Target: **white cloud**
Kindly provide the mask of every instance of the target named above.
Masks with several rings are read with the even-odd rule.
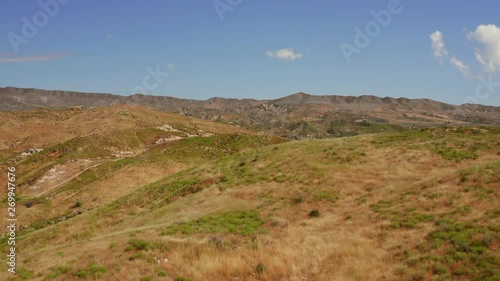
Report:
[[[292,48],[284,48],[286,49],[282,49],[275,51],[277,52],[267,51],[266,54],[267,56],[272,58],[276,58],[284,60],[289,60],[293,61],[299,59],[303,57],[303,54],[297,53],[296,54]]]
[[[491,24],[489,25],[479,25],[474,32],[469,33],[468,37],[474,39],[483,45],[483,48],[475,48],[475,54],[476,58],[484,67],[485,71],[490,72],[494,72],[500,70],[500,28],[495,25]]]
[[[36,56],[16,57],[0,57],[0,63],[20,63],[38,61],[50,61],[55,60],[61,57],[61,55],[44,55],[42,56]]]
[[[116,39],[116,36],[115,35],[111,33],[107,33],[106,36],[106,37],[108,40],[112,40]]]
[[[170,61],[167,65],[167,68],[170,69],[175,69],[175,65],[172,63]]]
[[[470,77],[471,75],[469,66],[464,64],[463,62],[459,60],[454,57],[453,56],[450,60],[450,63],[454,66],[466,77]]]
[[[436,59],[441,63],[442,63],[442,59],[448,55],[448,52],[445,47],[445,43],[444,42],[442,33],[440,31],[436,31],[430,35],[431,41],[432,41],[431,46],[433,50],[433,54]]]

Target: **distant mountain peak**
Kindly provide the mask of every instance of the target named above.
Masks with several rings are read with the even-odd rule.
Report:
[[[298,92],[289,96],[296,96],[307,97],[312,95],[302,92]]]

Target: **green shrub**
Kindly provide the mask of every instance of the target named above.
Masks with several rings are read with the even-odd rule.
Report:
[[[145,258],[145,254],[141,252],[134,254],[133,255],[128,257],[128,260],[131,261],[138,259],[142,259]]]
[[[265,268],[265,266],[261,263],[259,262],[256,267],[256,271],[258,274],[262,274],[264,272]]]
[[[280,183],[282,183],[286,181],[286,176],[282,174],[277,175],[275,178],[274,176],[274,181]]]
[[[54,279],[63,274],[65,274],[71,271],[71,267],[64,265],[60,265],[62,266],[55,266],[50,268],[50,273],[46,276],[44,280],[50,280]]]
[[[333,194],[325,190],[323,190],[321,191],[315,195],[315,200],[321,201],[326,200],[324,201],[329,201],[333,203],[338,200],[340,193],[339,191],[335,191]]]
[[[455,150],[451,148],[447,148],[439,150],[438,149],[437,153],[447,160],[458,162],[460,162],[465,159],[476,159],[479,157],[478,156],[475,152],[467,151]]]
[[[29,280],[33,277],[34,273],[34,272],[23,267],[19,267],[19,265],[16,269],[16,271],[17,279],[14,280]]]
[[[298,195],[292,198],[292,203],[295,204],[299,204],[303,202],[303,199],[301,195]]]
[[[148,242],[144,240],[136,239],[135,238],[128,241],[128,245],[127,250],[133,250],[131,249],[140,250],[147,250],[151,249],[151,244]]]
[[[225,214],[217,216],[211,216],[203,217],[193,221],[178,224],[170,226],[160,233],[163,235],[170,235],[178,233],[189,235],[199,233],[227,233],[243,235],[252,235],[257,232],[261,231],[261,227],[264,223],[259,217],[256,212],[237,211],[233,212],[229,212]]]
[[[88,277],[88,271],[87,271],[83,269],[79,269],[79,271],[78,269],[75,275],[79,278],[84,278]]]
[[[308,214],[309,217],[319,217],[320,215],[320,213],[318,209],[315,209],[311,210]]]
[[[103,266],[98,264],[99,263],[92,262],[94,263],[89,264],[88,269],[92,274],[97,274],[97,275],[101,273],[106,273],[107,271],[106,267]]]
[[[83,202],[79,201],[76,201],[74,207],[74,208],[78,208],[83,206]]]
[[[477,222],[458,222],[447,219],[439,219],[435,221],[435,229],[426,237],[426,241],[420,244],[416,248],[417,252],[416,257],[404,256],[407,265],[414,266],[418,264],[409,261],[413,260],[418,261],[419,268],[425,271],[432,272],[435,276],[436,280],[451,280],[452,276],[460,276],[460,280],[500,280],[500,273],[497,272],[500,265],[500,260],[496,251],[491,246],[492,241],[498,238],[498,232],[494,229],[477,224]]]
[[[75,275],[79,278],[86,278],[90,276],[96,279],[101,277],[107,273],[107,268],[95,262],[91,262],[86,269],[78,269]]]

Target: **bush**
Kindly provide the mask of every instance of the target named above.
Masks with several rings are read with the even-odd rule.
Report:
[[[93,262],[91,263],[90,263],[86,269],[81,269],[77,270],[76,274],[76,277],[81,278],[86,278],[90,276],[96,279],[101,277],[107,273],[107,268],[97,263]]]
[[[31,280],[34,274],[34,271],[32,271],[26,268],[22,267],[17,267],[16,272],[17,278],[19,278],[14,280],[21,280],[19,281],[27,280]]]
[[[308,215],[310,217],[319,217],[320,215],[320,213],[318,209],[314,209],[310,211]]]
[[[87,269],[91,275],[97,278],[107,273],[107,268],[101,265],[94,262],[90,264],[89,265]]]
[[[292,198],[292,203],[295,204],[299,204],[303,202],[303,199],[301,195],[298,195]]]
[[[161,232],[162,235],[173,235],[177,233],[181,233],[185,235],[190,235],[198,233],[228,233],[248,236],[263,231],[261,226],[265,223],[258,215],[256,212],[239,211],[235,211],[216,216],[209,216],[200,218],[192,221],[170,226]]]
[[[321,191],[315,195],[315,200],[322,201],[329,201],[333,203],[337,200],[338,200],[340,193],[339,191],[335,191],[333,194],[325,190],[323,190]]]
[[[74,204],[74,208],[78,208],[83,206],[83,203],[80,201],[76,201],[75,206]]]
[[[140,252],[138,253],[131,255],[133,256],[128,257],[128,260],[131,261],[138,259],[142,259],[146,257],[144,253]]]
[[[144,240],[136,239],[132,239],[128,241],[128,245],[127,250],[135,249],[136,250],[147,250],[151,249],[151,244],[148,242]]]
[[[259,262],[257,266],[256,267],[256,271],[258,274],[262,274],[264,272],[265,268],[263,264]]]
[[[86,278],[88,275],[88,271],[84,270],[85,269],[81,269],[76,272],[76,276],[79,278]]]
[[[50,272],[45,278],[45,280],[51,280],[56,278],[60,276],[61,275],[69,273],[72,270],[70,266],[62,265],[58,266],[56,266],[49,268]]]

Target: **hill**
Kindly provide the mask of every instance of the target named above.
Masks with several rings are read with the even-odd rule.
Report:
[[[428,127],[456,125],[500,125],[500,107],[467,104],[459,106],[442,103],[428,99],[386,98],[365,95],[357,97],[351,96],[316,96],[303,93],[297,93],[283,98],[268,100],[212,98],[205,101],[174,98],[174,97],[139,95],[123,96],[108,94],[84,93],[61,91],[50,91],[35,89],[10,88],[0,88],[0,111],[17,111],[41,109],[59,109],[73,107],[91,108],[121,104],[138,105],[208,120],[237,125],[254,130],[297,139],[349,136],[371,132],[396,132],[409,127]]]
[[[11,140],[22,138],[27,143],[7,142],[1,156],[8,165],[17,167],[18,187],[17,211],[22,227],[17,234],[19,254],[17,280],[221,280],[492,280],[499,279],[500,208],[499,201],[500,150],[499,127],[447,127],[412,129],[403,132],[371,134],[350,137],[295,141],[258,134],[243,128],[138,107],[122,105],[85,110],[77,109],[3,113],[0,119],[10,130],[24,125],[21,135],[12,135]],[[47,124],[60,136],[43,142],[36,132],[25,135],[25,129]],[[287,103],[307,103],[310,98],[299,95]],[[0,248],[5,253],[7,237],[2,237]],[[24,151],[35,144],[44,151]],[[109,127],[103,120],[114,119]],[[0,269],[5,272],[7,265],[1,264]]]
[[[27,206],[22,212],[23,222],[18,226],[22,229],[30,226],[35,228],[79,214],[127,194],[133,189],[185,169],[200,162],[245,148],[274,142],[271,137],[257,136],[254,132],[234,126],[211,122],[135,106],[117,105],[110,107],[104,107],[85,110],[80,109],[46,110],[0,113],[0,132],[3,136],[0,142],[0,167],[4,170],[11,166],[16,167],[18,177],[16,181],[20,189],[18,200]],[[76,210],[71,207],[82,201],[86,202],[84,207]],[[7,190],[2,190],[1,194],[6,198]]]

